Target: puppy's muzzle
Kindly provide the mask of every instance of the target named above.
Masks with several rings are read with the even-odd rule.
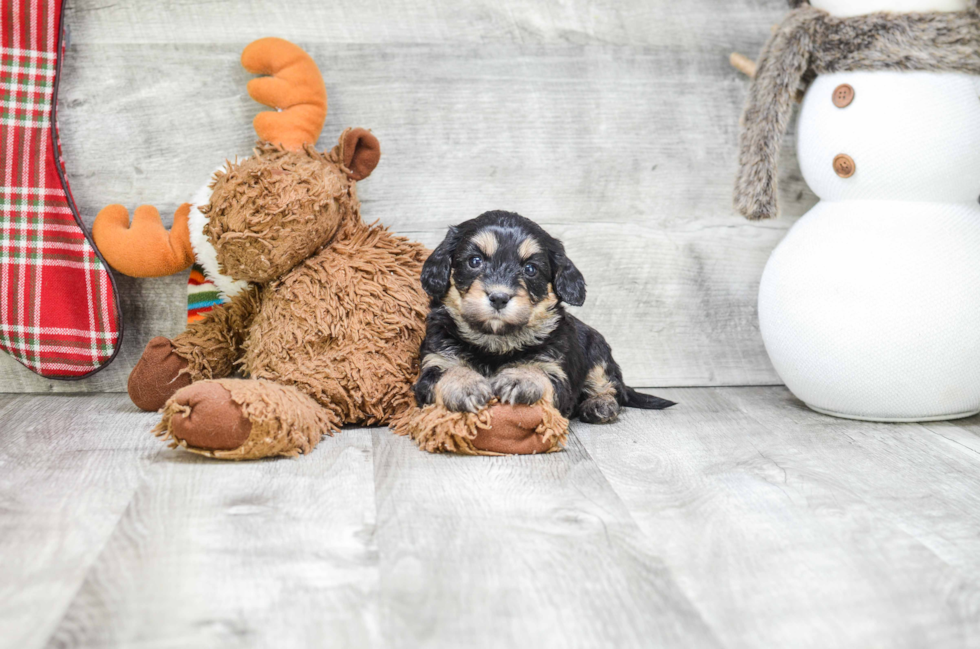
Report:
[[[488,299],[492,307],[498,312],[506,308],[512,297],[512,295],[508,293],[500,291],[496,291],[488,294]]]

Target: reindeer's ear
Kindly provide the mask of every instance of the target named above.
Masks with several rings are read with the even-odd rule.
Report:
[[[556,247],[549,251],[549,260],[552,267],[552,283],[556,294],[561,301],[573,306],[583,306],[586,296],[586,284],[583,276],[577,268],[565,255],[563,247],[559,242]]]
[[[380,145],[376,137],[366,129],[360,128],[346,129],[340,138],[341,159],[344,165],[349,171],[349,177],[356,181],[362,180],[370,175],[379,162],[381,154]]]
[[[445,295],[449,288],[453,257],[460,238],[459,230],[455,227],[450,227],[447,236],[431,254],[425,262],[421,272],[421,281],[423,289],[431,298],[440,299]]]

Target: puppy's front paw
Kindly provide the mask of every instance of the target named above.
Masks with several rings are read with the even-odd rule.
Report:
[[[456,412],[471,412],[475,413],[483,409],[493,396],[493,391],[488,380],[475,372],[469,371],[467,372],[448,372],[437,384],[438,399],[448,410]]]
[[[516,368],[503,370],[493,377],[491,384],[495,395],[505,404],[534,404],[541,400],[545,395],[547,387],[550,383],[544,375],[540,373]]]

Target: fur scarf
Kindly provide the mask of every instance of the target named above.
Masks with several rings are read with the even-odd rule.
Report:
[[[847,18],[834,17],[824,11],[802,4],[787,16],[766,44],[760,56],[741,122],[739,165],[734,194],[735,209],[751,221],[777,217],[777,161],[783,137],[790,121],[794,99],[818,74],[860,70],[888,70],[957,72],[980,75],[980,0],[974,0],[972,8],[959,12],[913,13],[877,13]]]

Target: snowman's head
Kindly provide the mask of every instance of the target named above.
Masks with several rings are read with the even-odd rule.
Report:
[[[815,8],[824,10],[835,16],[846,17],[879,12],[908,13],[918,12],[963,11],[978,5],[977,0],[808,0],[790,0],[791,6],[796,7],[808,4]]]

